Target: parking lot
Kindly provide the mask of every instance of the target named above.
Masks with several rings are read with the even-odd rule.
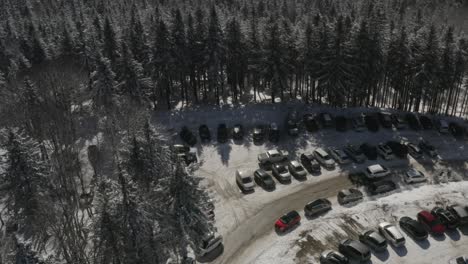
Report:
[[[450,135],[442,135],[435,130],[414,131],[408,128],[402,130],[381,128],[378,132],[348,130],[347,132],[339,132],[332,128],[321,129],[311,134],[301,129],[299,136],[294,138],[284,135],[277,144],[266,142],[262,144],[253,144],[251,132],[260,119],[263,123],[272,122],[283,122],[284,113],[274,116],[269,108],[267,114],[260,115],[257,119],[247,120],[246,115],[239,115],[237,119],[228,121],[221,115],[208,121],[201,116],[191,116],[185,124],[195,131],[200,124],[206,123],[214,135],[218,122],[225,122],[230,126],[239,123],[243,123],[246,133],[242,140],[230,140],[224,144],[218,144],[214,138],[208,143],[194,145],[201,167],[195,172],[206,179],[204,183],[212,193],[216,204],[216,224],[219,233],[224,236],[224,253],[216,259],[214,263],[243,263],[239,256],[259,239],[270,234],[275,220],[284,213],[292,209],[301,210],[306,203],[316,198],[329,197],[333,200],[339,190],[353,186],[348,177],[350,172],[360,171],[373,164],[379,163],[388,167],[394,172],[392,178],[399,186],[393,193],[411,190],[420,186],[448,180],[445,173],[449,167],[452,172],[451,179],[462,178],[466,169],[463,161],[468,157],[465,142],[457,139]],[[245,194],[241,192],[235,181],[236,170],[240,169],[252,172],[259,168],[257,155],[271,149],[287,150],[290,160],[298,159],[303,152],[310,152],[319,147],[327,148],[334,147],[341,148],[348,144],[358,144],[367,143],[376,144],[392,140],[398,141],[402,140],[417,143],[422,137],[435,146],[439,153],[439,157],[433,158],[425,156],[421,159],[416,160],[411,157],[386,161],[380,158],[376,161],[367,161],[361,165],[354,163],[337,167],[333,170],[322,169],[321,174],[315,175],[308,174],[306,181],[298,181],[293,178],[291,184],[282,184],[276,181],[276,191],[266,191],[256,185],[254,193]],[[428,176],[428,182],[423,184],[409,185],[401,181],[402,174],[410,167],[418,168]],[[392,193],[376,196],[369,196],[364,188],[365,201],[375,201]],[[174,129],[182,123],[172,119]]]

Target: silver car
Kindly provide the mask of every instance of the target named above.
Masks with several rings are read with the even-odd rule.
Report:
[[[387,222],[382,222],[384,223],[379,224],[379,230],[380,234],[384,236],[393,246],[397,247],[401,247],[405,245],[405,238],[396,226]]]
[[[357,189],[351,188],[349,189],[344,189],[340,191],[339,192],[337,196],[338,202],[341,204],[347,204],[353,202],[359,201],[359,200],[363,199],[363,193]]]
[[[217,234],[213,232],[208,232],[210,233],[206,234],[200,242],[198,249],[197,255],[199,256],[203,256],[209,253],[215,249],[222,244],[222,236]]]

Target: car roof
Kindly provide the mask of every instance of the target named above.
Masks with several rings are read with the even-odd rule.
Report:
[[[280,154],[278,150],[274,149],[275,150],[271,150],[267,151],[270,155],[273,155]]]
[[[239,175],[239,177],[244,178],[248,178],[252,176],[246,171],[244,170],[237,170],[237,175]]]
[[[294,160],[289,162],[291,163],[290,164],[295,167],[301,166],[301,165],[298,161]]]
[[[322,148],[317,148],[315,151],[319,153],[320,155],[325,156],[329,154]]]
[[[368,252],[369,251],[368,247],[363,244],[360,242],[355,240],[351,240],[349,243],[349,245],[362,253]]]
[[[424,211],[419,212],[418,214],[422,216],[428,220],[428,221],[432,221],[436,219],[435,218],[430,212],[424,210]]]
[[[380,172],[385,170],[383,166],[379,164],[373,164],[375,165],[368,166],[368,170],[372,173],[375,173]]]

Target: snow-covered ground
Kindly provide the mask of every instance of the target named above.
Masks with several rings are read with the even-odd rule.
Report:
[[[425,158],[417,161],[411,158],[406,160],[378,161],[396,171],[396,181],[408,167],[416,167],[430,177],[428,184],[433,184],[432,175],[438,175],[448,167],[453,171],[453,175],[465,176],[466,168],[465,161],[468,157],[468,150],[465,142],[456,140],[450,135],[441,135],[435,131],[427,131],[415,132],[408,129],[399,131],[382,128],[378,133],[349,131],[345,133],[338,132],[333,129],[325,129],[313,134],[303,131],[298,138],[283,137],[278,145],[267,143],[260,145],[253,144],[249,130],[244,141],[225,144],[215,143],[216,128],[219,123],[226,123],[229,127],[239,122],[248,130],[258,123],[266,124],[273,122],[283,124],[286,115],[293,106],[303,112],[340,111],[335,109],[289,105],[265,105],[254,106],[192,109],[184,111],[157,114],[154,119],[178,141],[177,133],[182,125],[186,125],[196,133],[199,125],[206,124],[210,127],[213,140],[209,143],[195,146],[201,165],[196,173],[206,178],[205,182],[216,203],[216,224],[218,231],[224,238],[224,251],[213,263],[310,263],[321,252],[314,243],[307,243],[308,235],[331,248],[336,247],[336,243],[329,243],[325,240],[330,234],[343,233],[339,229],[332,231],[339,223],[353,221],[362,226],[375,225],[380,215],[387,216],[387,210],[397,216],[408,213],[414,216],[417,211],[415,200],[419,199],[416,193],[423,188],[433,188],[426,194],[431,195],[437,190],[452,193],[451,186],[446,190],[437,185],[417,188],[399,182],[399,188],[396,194],[386,198],[368,197],[364,203],[352,208],[342,208],[336,205],[334,210],[325,217],[310,222],[305,220],[299,228],[284,236],[278,236],[273,230],[274,221],[282,214],[293,209],[301,210],[306,203],[317,198],[331,197],[334,202],[338,190],[352,186],[347,176],[350,171],[359,170],[373,163],[369,161],[359,166],[352,164],[329,171],[322,169],[322,175],[308,175],[307,181],[301,182],[294,180],[288,185],[277,184],[277,189],[272,192],[266,192],[257,186],[253,194],[242,194],[235,182],[235,170],[240,169],[253,171],[258,168],[257,155],[269,149],[277,148],[288,151],[291,159],[298,158],[301,153],[310,152],[317,147],[341,147],[349,143],[358,144],[365,142],[375,143],[401,139],[417,142],[422,137],[434,144],[439,151],[440,157],[436,159]],[[380,261],[386,263],[434,263],[432,262],[404,262],[405,256],[398,259],[390,252],[388,258]],[[347,109],[340,112],[346,115],[369,110],[361,109]],[[451,239],[440,242],[440,247],[457,248],[456,242],[446,245]],[[388,206],[382,207],[384,199],[395,202]],[[464,236],[459,243],[466,243]],[[406,199],[408,205],[399,202]],[[406,206],[399,210],[399,204]],[[464,185],[453,185],[457,188]],[[415,254],[407,252],[408,256]]]

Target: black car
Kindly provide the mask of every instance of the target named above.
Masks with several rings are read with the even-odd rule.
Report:
[[[378,157],[377,147],[368,143],[365,143],[361,145],[360,148],[364,154],[367,158],[367,159],[372,160],[376,160]]]
[[[320,173],[321,171],[321,167],[317,160],[315,158],[313,154],[309,153],[305,153],[300,156],[300,160],[302,164],[306,169],[310,173]]]
[[[405,116],[410,128],[414,130],[419,130],[421,129],[421,125],[419,120],[415,113],[407,113]]]
[[[418,145],[421,150],[431,157],[435,157],[439,154],[437,154],[437,150],[435,148],[432,144],[425,140],[421,140]]]
[[[234,140],[242,140],[244,136],[244,130],[242,125],[240,124],[235,124],[232,130],[232,136]]]
[[[389,192],[395,190],[397,186],[396,185],[393,181],[387,180],[381,180],[383,181],[370,182],[370,184],[368,186],[368,190],[370,194],[375,195],[384,193]]]
[[[190,147],[184,145],[176,144],[178,145],[173,145],[172,150],[179,159],[186,163],[186,165],[190,165],[191,163],[195,163],[198,161],[195,153],[190,151]]]
[[[275,142],[275,143],[279,141],[280,135],[280,131],[278,125],[275,123],[271,123],[268,128],[268,140],[271,142]]]
[[[334,124],[333,117],[330,113],[324,112],[319,114],[319,117],[323,127],[332,127]]]
[[[447,228],[452,229],[453,229],[457,228],[458,224],[458,218],[449,211],[444,208],[440,207],[435,207],[431,210],[431,214],[440,219],[440,220]]]
[[[359,163],[364,163],[366,159],[365,155],[359,146],[350,144],[345,147],[344,151],[354,162]]]
[[[399,157],[400,158],[407,158],[408,152],[408,148],[406,145],[396,141],[388,141],[387,144],[391,149],[395,156]]]
[[[254,127],[253,134],[253,139],[254,143],[259,143],[263,142],[265,135],[265,129],[264,125],[257,125]]]
[[[313,217],[326,212],[332,209],[331,204],[331,202],[327,199],[318,199],[308,203],[304,208],[304,212],[307,217]]]
[[[275,183],[273,179],[266,171],[262,169],[259,169],[254,172],[254,180],[257,184],[258,185],[265,189],[270,191],[275,189],[276,187]]]
[[[393,126],[397,128],[398,129],[402,129],[406,128],[406,123],[405,118],[398,114],[392,114],[391,117],[392,122]]]
[[[364,244],[368,246],[371,249],[375,251],[380,252],[385,251],[387,248],[387,242],[385,238],[376,231],[372,230],[368,230],[359,235],[359,241]]]
[[[463,138],[464,134],[464,128],[462,126],[455,122],[451,122],[450,124],[449,122],[449,130],[452,135],[456,138]]]
[[[399,223],[400,226],[402,230],[415,240],[423,240],[427,239],[428,235],[428,233],[422,224],[418,221],[409,217],[404,217],[400,218]]]
[[[356,260],[360,262],[365,262],[371,259],[371,253],[369,248],[361,242],[349,239],[348,239],[341,241],[338,248],[340,253],[351,259]]]
[[[229,132],[227,127],[226,124],[223,123],[218,125],[217,134],[217,141],[220,143],[226,143],[228,140]]]
[[[459,225],[467,225],[468,223],[468,207],[466,207],[459,205],[449,205],[451,206],[447,206],[447,210],[453,214],[457,219],[459,223]]]
[[[209,129],[207,125],[204,124],[199,127],[199,135],[202,142],[207,142],[211,141],[211,134]]]
[[[430,130],[434,128],[434,125],[432,121],[428,116],[424,115],[420,115],[419,118],[420,123],[423,129],[428,130]]]
[[[288,134],[291,136],[295,137],[299,135],[299,125],[298,127],[299,121],[299,116],[297,111],[296,110],[292,110],[288,115],[286,119],[285,126]]]
[[[305,128],[308,132],[314,132],[318,131],[319,127],[319,125],[315,117],[311,114],[305,114],[303,117],[303,121]]]
[[[337,116],[335,119],[336,129],[337,131],[342,132],[346,132],[347,128],[347,121],[346,117],[342,116]]]
[[[188,128],[189,127],[183,126],[180,133],[180,136],[183,141],[190,146],[194,146],[197,142],[197,140],[195,136]]]
[[[379,112],[378,115],[380,123],[384,128],[392,128],[392,124],[391,115],[389,113],[383,112]]]
[[[323,252],[322,252],[320,256],[320,263],[323,264],[349,264],[349,261],[347,257],[340,253],[332,250],[327,250]]]
[[[373,114],[366,114],[365,117],[365,121],[366,127],[367,127],[369,131],[373,132],[377,132],[379,129],[379,124],[377,119],[375,115]]]

